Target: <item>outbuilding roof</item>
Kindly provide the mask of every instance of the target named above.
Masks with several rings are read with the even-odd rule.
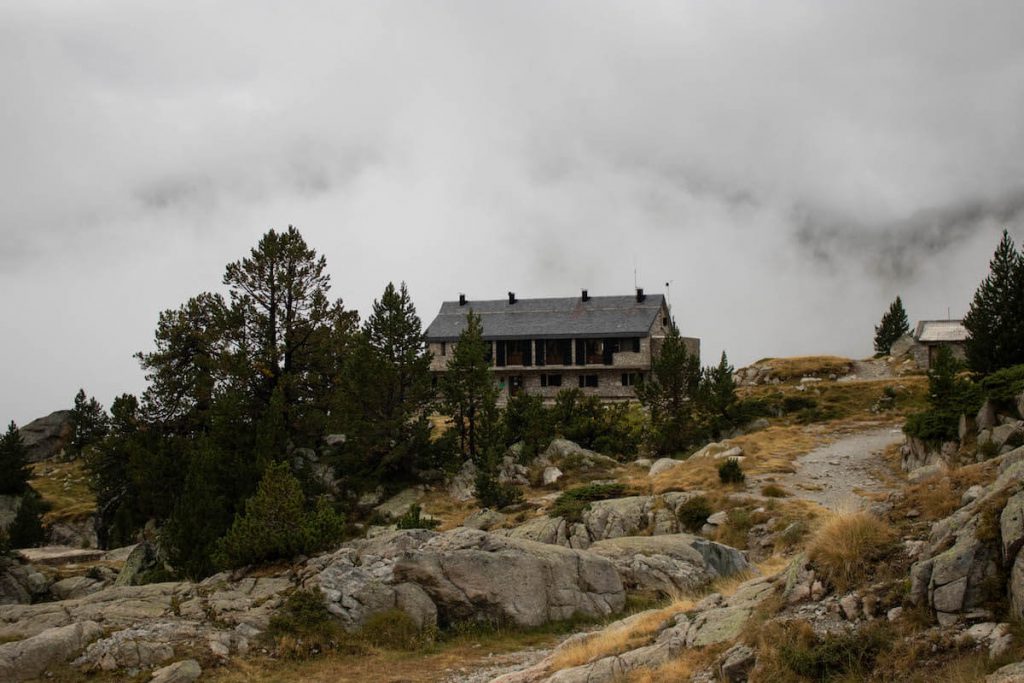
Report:
[[[918,322],[914,336],[917,341],[922,343],[961,342],[967,341],[968,333],[961,320],[927,320]]]
[[[468,299],[463,306],[459,301],[447,301],[442,304],[440,311],[425,332],[428,341],[455,341],[467,325],[467,313],[471,311],[480,316],[484,339],[528,339],[582,337],[630,337],[647,336],[665,304],[663,294],[647,294],[640,302],[636,296],[591,296],[585,302],[581,297],[557,298],[519,299],[510,304],[507,299],[477,301]]]

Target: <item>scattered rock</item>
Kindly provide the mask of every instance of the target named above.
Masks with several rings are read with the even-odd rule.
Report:
[[[550,486],[556,483],[563,476],[563,472],[557,467],[553,466],[549,466],[544,468],[542,475],[542,482],[544,486]]]
[[[488,508],[484,508],[468,516],[461,526],[469,528],[487,531],[504,523],[507,518],[505,514]]]
[[[659,458],[652,464],[648,473],[648,476],[653,477],[673,469],[682,463],[683,461],[671,458]]]
[[[114,585],[119,586],[134,585],[138,580],[141,573],[154,568],[158,565],[156,547],[148,542],[142,542],[134,547],[126,559],[122,568],[118,575]]]
[[[400,517],[406,513],[411,505],[416,504],[423,498],[424,490],[422,486],[414,486],[401,491],[373,509],[388,519],[394,520]]]
[[[202,673],[202,669],[197,661],[193,659],[188,659],[177,662],[154,671],[150,683],[192,683],[200,677]]]
[[[744,683],[747,679],[750,671],[756,663],[756,652],[750,647],[741,643],[730,648],[723,654],[719,672],[720,678],[728,683]]]

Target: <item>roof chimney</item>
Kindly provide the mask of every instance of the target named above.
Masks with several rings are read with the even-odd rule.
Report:
[[[459,297],[459,305],[461,306],[465,306],[466,304],[466,295],[460,292]]]
[[[642,302],[646,299],[643,288],[636,288],[636,302]]]
[[[585,302],[589,301],[590,297],[587,289],[582,289],[582,301]]]
[[[508,294],[508,301],[510,305],[515,304],[516,302],[516,297],[514,292],[509,291]]]

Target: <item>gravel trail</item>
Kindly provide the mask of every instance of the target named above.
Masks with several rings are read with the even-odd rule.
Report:
[[[834,511],[844,511],[866,507],[868,500],[855,493],[855,489],[867,492],[883,492],[890,489],[873,474],[881,465],[881,455],[889,446],[903,442],[903,433],[899,428],[885,427],[872,429],[840,437],[830,444],[818,448],[796,460],[796,472],[792,474],[775,475],[773,479],[797,497],[812,500]]]

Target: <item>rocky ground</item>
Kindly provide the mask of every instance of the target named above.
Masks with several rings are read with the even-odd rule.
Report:
[[[819,661],[830,648],[871,661],[863,677],[878,680],[1024,680],[1014,667],[1024,654],[1019,618],[1024,606],[1024,448],[1012,448],[1022,414],[999,414],[991,407],[964,422],[961,443],[933,449],[923,444],[906,443],[898,472],[887,452],[903,441],[898,414],[882,404],[881,385],[893,379],[892,362],[827,360],[821,372],[803,377],[808,358],[743,372],[753,391],[780,391],[829,399],[832,412],[822,423],[805,424],[775,417],[682,460],[619,462],[558,439],[528,468],[509,455],[502,477],[525,488],[526,503],[503,512],[473,508],[471,466],[437,490],[418,486],[390,499],[366,497],[379,515],[397,517],[415,502],[440,521],[443,531],[378,526],[332,552],[284,565],[219,574],[200,582],[140,583],[159,562],[149,543],[108,552],[65,547],[25,550],[0,565],[0,680],[290,680],[568,682],[683,680],[831,680],[829,669],[793,670]],[[359,647],[341,647],[310,660],[289,660],[269,625],[290,598],[310,590]],[[862,509],[885,530],[840,580],[815,544],[834,513]],[[433,638],[419,650],[401,651],[359,640],[381,615],[397,613]],[[621,494],[561,513],[552,508],[560,493],[580,486],[622,483]],[[743,484],[724,486],[713,476],[719,464],[735,457],[750,474]],[[975,463],[972,446],[985,439],[1001,439],[999,456]],[[877,652],[864,649],[880,637],[888,643]],[[707,509],[693,527],[692,509]]]
[[[892,484],[879,474],[887,465],[882,456],[890,448],[904,442],[904,436],[900,429],[890,426],[874,427],[863,424],[863,431],[837,436],[836,440],[795,459],[795,472],[772,476],[773,481],[796,493],[801,498],[812,501],[833,511],[858,509],[869,504],[869,499],[862,494],[880,494],[888,492]]]

